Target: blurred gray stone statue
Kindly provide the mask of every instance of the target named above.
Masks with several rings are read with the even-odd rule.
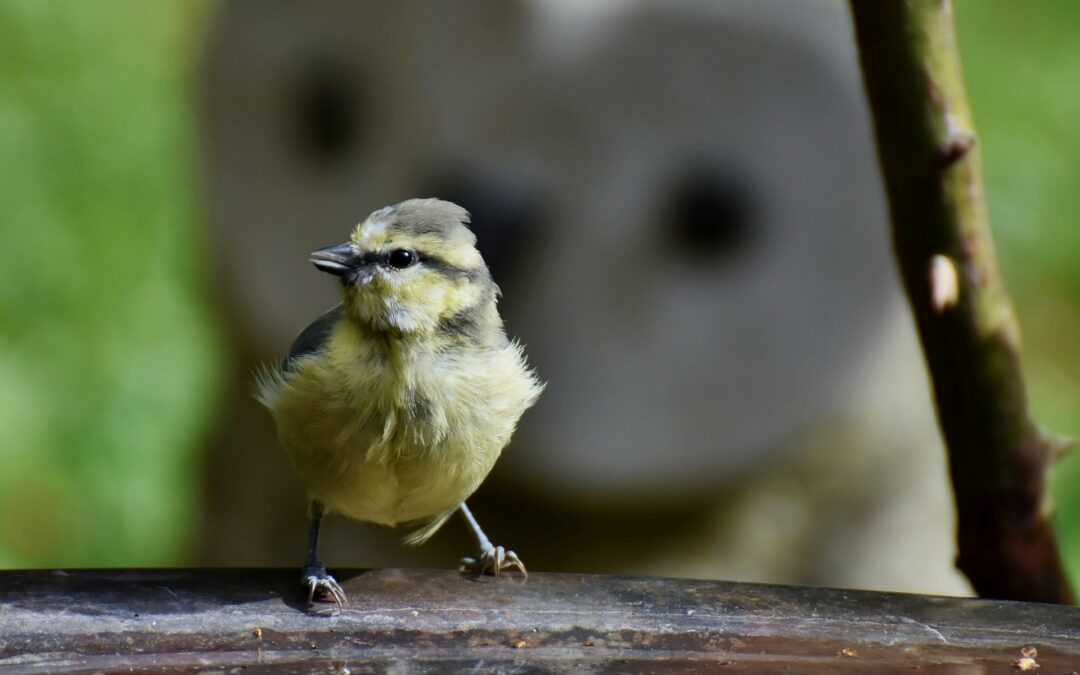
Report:
[[[952,567],[952,507],[922,363],[889,250],[887,222],[846,7],[837,2],[488,0],[467,2],[327,2],[316,12],[290,2],[238,1],[221,5],[201,72],[205,202],[221,266],[216,270],[234,358],[230,411],[207,462],[208,495],[203,563],[291,564],[303,531],[301,501],[268,419],[250,399],[251,371],[286,348],[307,318],[335,303],[335,287],[309,266],[307,253],[328,244],[378,206],[420,195],[454,200],[470,210],[481,249],[503,291],[502,313],[549,386],[476,500],[475,509],[495,535],[529,558],[531,569],[646,573],[967,594],[969,590]],[[395,541],[402,533],[360,527],[328,522],[326,560],[333,566],[450,565],[462,526],[451,523],[425,550],[403,551]]]

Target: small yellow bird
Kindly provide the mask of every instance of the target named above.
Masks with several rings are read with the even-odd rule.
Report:
[[[348,243],[317,250],[310,257],[317,269],[340,278],[343,301],[302,330],[282,364],[258,375],[258,398],[273,414],[279,436],[311,498],[309,545],[302,577],[310,602],[317,593],[343,605],[346,599],[340,585],[326,570],[318,555],[319,528],[323,514],[335,512],[351,518],[391,526],[406,523],[422,525],[405,542],[419,545],[433,534],[459,509],[478,542],[479,556],[463,559],[466,570],[497,575],[507,569],[527,570],[515,552],[491,544],[464,503],[491,470],[524,411],[534,404],[544,387],[526,364],[521,346],[507,338],[496,305],[499,292],[476,246],[466,209],[437,199],[413,199],[375,211],[356,227]]]

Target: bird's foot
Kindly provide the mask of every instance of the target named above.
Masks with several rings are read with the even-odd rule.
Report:
[[[345,593],[335,578],[328,573],[324,565],[306,565],[302,571],[302,583],[308,592],[308,602],[310,606],[315,600],[322,602],[334,602],[339,608],[343,608],[347,601]]]
[[[492,546],[481,552],[479,558],[467,557],[463,558],[461,571],[476,574],[488,574],[494,576],[500,576],[503,571],[517,570],[526,579],[528,575],[526,567],[514,551],[508,550],[501,546]]]

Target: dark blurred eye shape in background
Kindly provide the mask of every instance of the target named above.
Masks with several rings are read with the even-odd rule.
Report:
[[[347,159],[361,147],[366,126],[364,93],[357,83],[364,82],[347,65],[328,57],[318,57],[311,60],[301,74],[291,95],[293,99],[292,131],[298,151],[316,168],[328,169]]]
[[[756,197],[746,178],[731,170],[714,164],[694,163],[672,184],[660,224],[674,243],[677,255],[694,263],[722,265],[748,253],[755,242],[763,233],[759,231],[760,222],[756,217]]]
[[[470,226],[477,236],[477,245],[495,280],[505,291],[513,281],[514,274],[530,247],[536,244],[545,224],[545,211],[542,192],[535,187],[513,183],[508,179],[463,166],[452,168],[451,162],[445,162],[443,168],[431,170],[426,179],[419,181],[418,195],[438,197],[458,204],[469,210],[472,218]]]

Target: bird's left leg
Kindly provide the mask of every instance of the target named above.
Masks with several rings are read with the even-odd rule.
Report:
[[[308,550],[304,567],[302,571],[302,582],[308,590],[308,604],[312,603],[318,593],[320,599],[328,597],[341,608],[346,604],[347,600],[345,593],[335,578],[328,573],[318,554],[318,547],[321,521],[324,514],[324,505],[318,501],[313,501],[311,505],[311,520],[309,530]]]
[[[463,571],[498,576],[505,570],[518,570],[525,578],[528,574],[523,563],[514,551],[493,545],[481,528],[464,501],[458,508],[466,521],[477,542],[480,551],[477,558],[467,557],[463,559],[462,564]]]

